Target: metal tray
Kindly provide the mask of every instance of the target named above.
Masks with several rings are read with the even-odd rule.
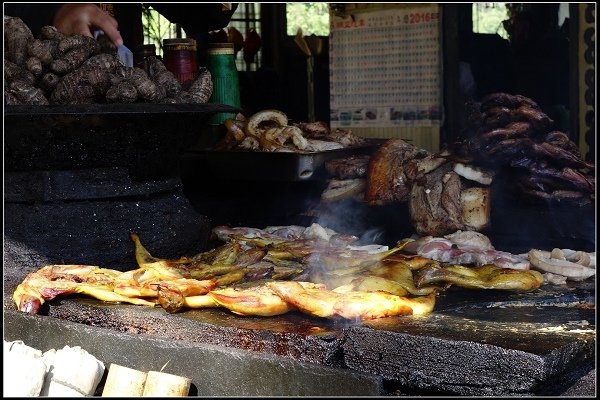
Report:
[[[276,181],[300,181],[325,180],[327,176],[324,165],[329,160],[355,155],[372,154],[382,142],[377,140],[371,140],[363,145],[327,151],[304,153],[280,152],[269,152],[238,150],[195,149],[187,152],[183,156],[187,165],[192,167],[195,173],[204,178],[217,179]]]

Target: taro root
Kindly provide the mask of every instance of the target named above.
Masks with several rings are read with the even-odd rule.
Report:
[[[197,79],[193,82],[188,90],[191,96],[193,103],[207,103],[211,96],[213,90],[213,86],[211,74],[209,70],[203,67]]]
[[[59,59],[53,61],[50,65],[50,69],[56,74],[63,75],[73,71],[78,68],[91,56],[100,53],[100,46],[97,41],[89,37],[81,35],[73,35],[65,38],[59,42],[58,49],[60,54],[61,54]]]
[[[149,77],[165,89],[165,95],[168,97],[172,97],[176,96],[178,92],[182,91],[182,87],[180,83],[171,71],[168,71],[164,64],[155,56],[147,57],[147,61],[149,66]]]
[[[112,86],[106,93],[106,99],[108,103],[132,103],[136,101],[138,97],[138,93],[133,83],[126,80],[124,80]]]
[[[21,104],[41,105],[45,105],[49,104],[47,99],[44,95],[42,90],[33,86],[28,81],[17,80],[12,82],[8,85],[8,89]]]
[[[26,62],[26,68],[37,78],[41,76],[42,74],[42,64],[40,60],[38,58],[34,57],[29,57]]]
[[[38,58],[43,65],[49,65],[59,53],[58,50],[58,41],[54,40],[44,40],[36,39],[29,43],[28,50],[29,56]]]
[[[115,47],[106,36],[102,35],[97,40],[83,35],[65,35],[52,26],[43,26],[38,37],[34,38],[30,30],[20,18],[5,16],[5,65],[4,69],[5,89],[5,104],[70,104],[151,102],[176,103],[207,103],[212,94],[212,78],[207,69],[202,69],[198,78],[184,89],[174,76],[157,57],[152,57],[149,73],[137,67],[132,68],[124,66],[118,60]]]
[[[4,58],[18,65],[23,65],[28,57],[28,48],[29,42],[33,40],[33,34],[29,28],[20,18],[16,17],[4,16]]]
[[[31,72],[24,68],[8,60],[5,60],[4,65],[4,78],[7,83],[17,80],[27,81],[33,85],[35,81],[35,76]]]
[[[52,92],[55,88],[60,80],[59,76],[53,73],[49,72],[47,72],[41,77],[38,83],[39,83],[40,88],[44,90],[48,94]]]
[[[100,97],[104,95],[110,86],[110,70],[106,69],[98,69],[91,67],[86,68],[80,68],[70,73],[63,77],[51,94],[50,99],[53,104],[88,104],[96,102]]]

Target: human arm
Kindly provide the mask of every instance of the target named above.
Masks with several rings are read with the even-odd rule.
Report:
[[[123,40],[118,30],[118,25],[117,20],[93,3],[65,3],[56,12],[53,19],[53,24],[58,30],[67,35],[78,34],[86,36],[93,37],[93,30],[97,29],[102,30],[115,45],[119,45],[123,44]]]

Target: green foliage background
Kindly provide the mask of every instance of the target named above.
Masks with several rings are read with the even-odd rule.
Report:
[[[175,25],[155,10],[151,8],[144,7],[142,10],[142,21],[144,32],[144,44],[155,44],[157,55],[162,56],[163,54],[163,39],[176,37],[175,29]]]
[[[319,36],[329,36],[330,26],[329,3],[286,3],[287,35],[295,36],[299,27],[305,36],[313,34]],[[508,19],[507,3],[473,3],[473,31],[480,33],[496,33],[505,38],[509,37],[502,25],[502,21]],[[150,8],[144,10],[143,21],[145,32],[145,43],[156,43],[158,54],[162,54],[162,39],[169,37],[175,37],[173,25],[165,18],[154,10]]]
[[[507,40],[508,35],[501,22],[509,18],[506,3],[473,3],[473,32],[480,33],[496,33]]]
[[[328,36],[330,31],[329,3],[286,3],[287,30],[287,34],[291,36],[295,35],[299,26],[302,30],[304,35]],[[473,31],[479,33],[496,33],[505,38],[509,37],[502,24],[502,21],[508,19],[507,3],[473,3]]]
[[[303,35],[328,36],[330,31],[329,14],[329,3],[286,3],[287,30],[287,34],[291,36],[295,35],[299,27],[302,28]]]

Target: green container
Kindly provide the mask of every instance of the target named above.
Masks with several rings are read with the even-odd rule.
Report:
[[[211,74],[213,83],[213,92],[209,102],[212,103],[229,105],[235,107],[240,107],[240,94],[238,73],[235,62],[233,43],[214,43],[209,45],[207,52],[207,67]],[[216,113],[209,120],[209,124],[221,124],[227,119],[236,117],[234,113]]]

